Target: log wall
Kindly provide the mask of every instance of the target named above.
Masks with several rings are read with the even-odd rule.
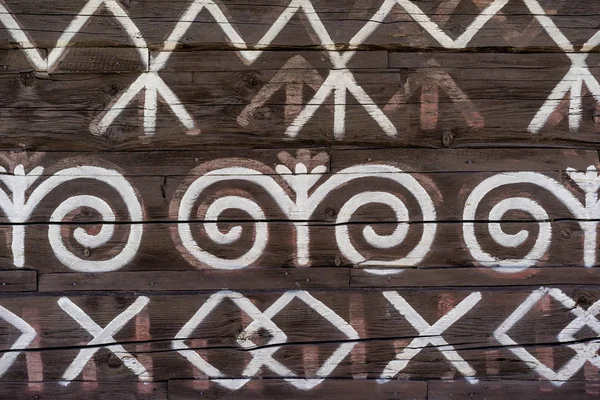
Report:
[[[163,0],[0,0],[0,397],[15,399],[393,399],[591,399],[600,396],[600,258],[598,254],[600,98],[599,3],[593,1],[539,0]]]

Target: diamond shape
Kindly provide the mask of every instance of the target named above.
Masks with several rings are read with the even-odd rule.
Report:
[[[600,321],[594,316],[600,312],[600,301],[591,306],[588,310],[584,310],[576,304],[574,300],[558,289],[541,288],[531,293],[523,303],[498,327],[494,333],[495,338],[518,357],[533,368],[537,373],[558,386],[562,385],[580,370],[587,361],[600,368],[600,356],[596,355],[600,347],[600,342],[570,344],[566,345],[577,353],[556,372],[545,365],[524,348],[518,345],[507,333],[519,321],[545,296],[549,295],[570,311],[577,318],[564,328],[557,336],[558,342],[573,342],[578,331],[586,325],[600,335]]]
[[[242,387],[265,366],[280,376],[297,376],[294,372],[271,356],[281,348],[275,344],[284,344],[287,340],[287,335],[275,325],[272,319],[296,298],[302,301],[343,333],[351,340],[359,339],[358,333],[342,318],[324,304],[305,291],[287,291],[266,310],[262,312],[248,299],[239,293],[228,291],[221,291],[211,296],[177,334],[172,342],[172,348],[177,351],[191,363],[206,374],[215,382],[232,390],[236,390]],[[192,333],[219,304],[227,298],[232,300],[239,308],[252,318],[252,322],[237,336],[237,343],[252,354],[252,358],[242,373],[243,379],[227,379],[223,373],[205,360],[196,352],[192,350],[184,342]],[[294,378],[286,378],[285,380],[296,387],[305,390],[310,390],[322,382],[352,350],[356,343],[342,343],[316,372],[317,378],[308,379]],[[273,336],[266,344],[259,347],[250,339],[257,333],[263,329]]]
[[[289,291],[285,293],[276,301],[263,313],[267,318],[272,319],[296,298],[302,301],[329,322],[349,339],[354,340],[359,339],[359,335],[353,327],[336,313],[320,301],[305,291]],[[317,378],[301,379],[303,378],[286,378],[285,381],[302,390],[311,390],[322,382],[326,377],[330,375],[339,364],[352,350],[356,344],[354,341],[350,343],[342,343],[332,354],[319,368],[316,373]],[[267,361],[260,365],[266,365],[277,374],[282,375],[286,374],[294,376],[295,375],[292,371],[285,367],[279,371],[273,368]],[[251,336],[252,330],[245,332],[251,328],[251,323],[241,334]],[[268,350],[273,349],[262,349],[256,350],[256,354]],[[261,360],[265,356],[261,354],[261,357],[256,357],[252,360]],[[269,352],[269,357],[275,352]],[[280,348],[276,346],[275,351]]]

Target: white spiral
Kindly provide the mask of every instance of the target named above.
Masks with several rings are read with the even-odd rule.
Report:
[[[58,186],[66,182],[82,178],[90,179],[106,183],[118,192],[126,206],[130,217],[129,234],[125,244],[118,254],[108,260],[88,260],[80,257],[69,251],[63,240],[60,224],[68,214],[80,208],[85,207],[91,208],[101,215],[103,224],[99,232],[92,236],[79,226],[74,232],[74,238],[81,245],[90,249],[96,249],[108,243],[114,234],[116,218],[114,212],[107,202],[96,196],[84,195],[73,196],[65,200],[55,209],[50,218],[51,223],[48,230],[48,237],[52,250],[59,261],[73,270],[80,272],[107,272],[119,269],[131,262],[136,255],[140,245],[143,229],[142,221],[143,217],[142,209],[135,192],[127,180],[116,171],[98,167],[84,166],[62,170],[58,172],[38,187],[32,194],[30,201],[34,208],[45,195]]]
[[[476,214],[478,206],[482,200],[490,191],[506,185],[527,183],[541,187],[551,192],[578,218],[584,215],[585,211],[578,200],[566,189],[556,181],[542,174],[531,172],[517,172],[496,175],[486,179],[473,190],[467,199],[463,215],[463,234],[466,245],[474,259],[483,266],[491,267],[498,272],[507,273],[519,272],[536,264],[547,252],[551,243],[552,230],[548,215],[542,206],[532,199],[521,197],[513,197],[502,200],[492,208],[488,216],[489,224],[488,228],[491,238],[499,245],[509,248],[515,248],[523,244],[530,236],[529,232],[522,230],[514,234],[506,234],[501,227],[500,222],[507,212],[512,210],[527,212],[538,224],[539,229],[538,236],[532,248],[522,259],[503,259],[497,258],[483,250],[476,237],[474,223],[477,219]]]
[[[239,225],[232,227],[228,232],[224,233],[219,230],[216,222],[223,212],[230,209],[242,210],[255,220],[255,233],[252,248],[236,259],[224,259],[213,255],[202,249],[194,239],[192,235],[190,224],[181,222],[178,226],[179,235],[183,245],[190,254],[203,263],[209,265],[214,268],[232,270],[241,269],[255,262],[263,253],[268,241],[268,225],[265,221],[265,215],[262,209],[254,201],[238,196],[225,196],[214,201],[208,208],[205,215],[205,219],[212,222],[205,222],[204,226],[207,236],[214,242],[221,245],[227,245],[232,244],[241,238],[243,228]],[[187,216],[191,215],[191,208],[181,209]],[[192,204],[185,204],[191,207]]]
[[[395,215],[397,225],[394,231],[388,235],[379,235],[370,224],[363,229],[363,237],[368,244],[379,249],[390,249],[402,244],[409,232],[409,211],[401,199],[394,195],[386,192],[364,192],[356,195],[343,205],[336,221],[336,239],[339,249],[346,258],[354,264],[389,266],[411,266],[421,261],[429,251],[435,232],[435,224],[425,224],[422,238],[415,248],[402,258],[390,261],[367,260],[353,245],[350,238],[348,223],[355,212],[361,207],[368,204],[382,204],[390,207]],[[394,273],[398,270],[367,270],[373,273],[380,271],[387,273]],[[429,215],[425,217],[436,217]]]

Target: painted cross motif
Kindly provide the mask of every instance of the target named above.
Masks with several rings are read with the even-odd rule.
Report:
[[[323,364],[316,373],[316,378],[296,378],[296,373],[278,361],[273,358],[273,354],[281,347],[276,344],[284,344],[287,340],[287,335],[273,323],[272,319],[288,305],[293,299],[299,299],[323,317],[351,340],[359,339],[358,333],[344,320],[332,310],[307,292],[303,291],[289,291],[285,293],[262,313],[249,299],[237,292],[222,291],[212,295],[200,308],[178,333],[172,343],[172,348],[177,351],[196,367],[209,376],[212,381],[232,390],[237,390],[242,387],[265,366],[278,375],[286,377],[286,381],[301,390],[311,390],[328,377],[344,358],[349,355],[356,343],[342,343],[337,349]],[[185,340],[191,336],[193,332],[216,307],[226,299],[229,299],[253,320],[238,336],[237,341],[239,345],[250,352],[252,358],[245,368],[241,375],[244,379],[227,379],[223,373],[204,359],[195,351],[185,344]],[[262,329],[266,330],[272,337],[261,349],[249,338]]]
[[[94,338],[86,345],[93,347],[88,347],[81,350],[64,373],[59,384],[66,386],[82,372],[86,364],[91,360],[95,353],[103,347],[109,350],[122,361],[124,365],[128,368],[138,377],[140,381],[147,382],[152,381],[152,378],[144,366],[131,354],[124,349],[122,345],[117,344],[113,336],[117,333],[130,321],[143,310],[150,301],[148,297],[140,296],[124,311],[103,328],[96,323],[79,307],[69,299],[67,297],[63,297],[58,300],[58,305],[78,323],[83,328],[91,334]]]
[[[387,382],[407,367],[409,363],[423,348],[429,344],[436,346],[453,367],[463,374],[469,382],[474,383],[478,382],[475,378],[476,372],[456,351],[442,336],[442,333],[476,306],[481,299],[481,293],[473,292],[463,300],[454,308],[432,325],[425,321],[421,316],[404,298],[394,291],[383,292],[384,296],[409,323],[418,331],[419,337],[413,339],[403,351],[397,354],[396,359],[389,362],[380,376],[380,383]]]
[[[575,335],[586,326],[593,330],[596,334],[600,336],[600,321],[596,318],[600,311],[600,301],[596,302],[586,310],[582,309],[574,300],[558,289],[542,287],[530,294],[524,302],[493,332],[496,339],[509,350],[537,372],[541,376],[547,379],[557,386],[564,384],[582,368],[587,361],[600,369],[600,356],[598,352],[600,348],[600,341],[597,340],[585,343],[576,343]],[[565,344],[577,353],[556,372],[544,364],[509,336],[508,332],[545,296],[550,296],[557,301],[572,314],[576,317],[573,321],[566,326],[557,336],[557,340]]]

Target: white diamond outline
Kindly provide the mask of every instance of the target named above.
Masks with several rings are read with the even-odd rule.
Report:
[[[238,390],[251,380],[247,378],[239,379],[227,379],[221,371],[208,362],[195,351],[191,349],[184,342],[212,311],[226,299],[230,299],[243,311],[255,321],[261,321],[259,328],[264,328],[273,336],[266,345],[269,346],[278,341],[286,342],[287,336],[251,302],[248,298],[237,292],[225,290],[215,293],[209,297],[192,317],[180,330],[172,341],[172,348],[178,352],[188,360],[194,366],[209,376],[211,380],[231,390]],[[274,353],[279,347],[272,347]]]
[[[343,359],[349,355],[357,343],[356,342],[360,337],[357,331],[346,321],[322,302],[306,291],[287,291],[262,314],[272,319],[281,311],[293,300],[297,298],[302,301],[324,318],[353,342],[340,344],[327,360],[324,361],[315,374],[318,378],[285,378],[284,380],[300,390],[310,390],[322,383],[326,377],[330,375]],[[252,323],[246,327],[240,335],[249,337],[258,330]],[[257,352],[270,349],[258,349]],[[266,362],[263,364],[270,367]],[[279,373],[271,368],[275,373]]]
[[[346,321],[323,303],[305,291],[289,291],[280,296],[272,305],[262,312],[245,296],[237,292],[225,290],[211,295],[176,335],[172,342],[172,348],[186,358],[190,363],[209,376],[210,380],[232,390],[238,390],[251,380],[260,368],[264,365],[280,376],[297,376],[294,372],[276,360],[271,356],[282,347],[273,345],[286,343],[288,337],[271,319],[284,309],[293,299],[298,298],[324,318],[354,342],[340,344],[334,352],[321,366],[316,373],[317,378],[285,378],[284,380],[301,390],[311,390],[323,381],[353,349],[359,336],[355,329]],[[188,346],[184,342],[212,311],[228,297],[253,320],[237,337],[238,344],[249,351],[253,357],[244,370],[242,379],[229,379],[220,371]],[[253,350],[257,345],[248,338],[262,328],[266,329],[273,337],[259,349]]]
[[[575,301],[559,289],[542,287],[531,293],[527,298],[494,332],[494,336],[502,345],[507,346],[509,350],[532,368],[540,375],[548,380],[555,386],[560,386],[564,384],[583,367],[588,360],[596,366],[600,366],[600,357],[594,360],[590,358],[588,353],[590,349],[596,347],[600,350],[600,341],[587,344],[566,345],[577,353],[557,371],[549,368],[511,338],[507,332],[530,311],[544,296],[549,295],[578,317],[568,325],[557,335],[557,339],[561,342],[574,340],[573,334],[586,325],[595,331],[600,335],[600,322],[592,314],[597,308],[600,312],[600,301],[597,302],[586,311],[577,305]],[[586,318],[584,324],[578,324],[581,318]],[[580,326],[575,330],[571,325]]]
[[[2,377],[12,366],[22,351],[28,347],[37,335],[37,333],[31,325],[21,318],[4,307],[0,305],[0,318],[7,322],[22,332],[22,333],[19,337],[6,353],[0,358],[0,377]]]

